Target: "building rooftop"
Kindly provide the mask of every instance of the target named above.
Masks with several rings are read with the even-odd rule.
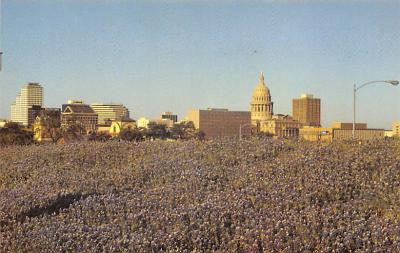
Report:
[[[302,99],[307,98],[311,98],[309,99],[314,98],[314,95],[310,94],[302,94],[301,97]]]
[[[65,108],[63,112],[64,113],[80,113],[95,114],[95,112],[89,105],[83,104],[68,104]]]

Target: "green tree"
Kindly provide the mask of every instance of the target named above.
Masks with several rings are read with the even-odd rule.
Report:
[[[167,129],[166,125],[162,124],[158,124],[154,122],[152,122],[148,124],[148,127],[146,131],[146,136],[147,138],[160,139],[165,139],[169,137],[169,133],[167,130]]]
[[[15,123],[6,123],[4,127],[0,129],[0,146],[17,145],[28,145],[33,143],[33,133],[22,128],[19,124]]]
[[[123,129],[119,134],[119,138],[122,140],[131,142],[132,141],[139,141],[143,140],[143,136],[141,132],[137,129]]]

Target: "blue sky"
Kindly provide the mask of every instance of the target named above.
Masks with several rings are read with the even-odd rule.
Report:
[[[24,82],[40,82],[45,90],[45,107],[58,107],[69,99],[82,99],[86,102],[113,102],[126,104],[135,119],[142,116],[157,117],[165,110],[176,112],[182,119],[190,108],[220,107],[235,110],[248,110],[252,92],[258,81],[259,72],[264,71],[265,79],[271,91],[275,113],[291,114],[291,99],[297,97],[302,93],[311,93],[322,99],[322,119],[325,126],[334,121],[352,121],[352,84],[379,79],[400,79],[400,1],[189,1],[162,1],[40,0],[3,0],[1,47],[4,52],[3,70],[0,74],[0,117],[9,118],[10,105]],[[400,87],[374,85],[361,90],[358,95],[358,119],[374,127],[390,128],[392,120],[400,120]]]

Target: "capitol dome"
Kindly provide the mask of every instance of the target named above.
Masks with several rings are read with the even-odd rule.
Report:
[[[251,104],[251,116],[252,124],[255,125],[265,120],[271,119],[273,114],[273,103],[271,100],[270,90],[269,89],[265,84],[264,76],[262,72],[259,78],[259,82],[255,89],[253,93]]]
[[[259,78],[259,82],[255,89],[253,93],[253,97],[252,101],[255,102],[261,102],[261,101],[265,102],[271,99],[270,92],[269,88],[265,85],[264,76],[262,72],[261,73]]]

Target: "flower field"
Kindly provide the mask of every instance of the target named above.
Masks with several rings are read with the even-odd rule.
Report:
[[[249,140],[186,141],[176,142],[160,141],[133,143],[113,141],[102,143],[84,142],[65,145],[15,146],[0,149],[0,252],[7,252],[334,252],[400,252],[400,140],[388,140],[365,143],[340,143],[324,144],[254,138]]]

